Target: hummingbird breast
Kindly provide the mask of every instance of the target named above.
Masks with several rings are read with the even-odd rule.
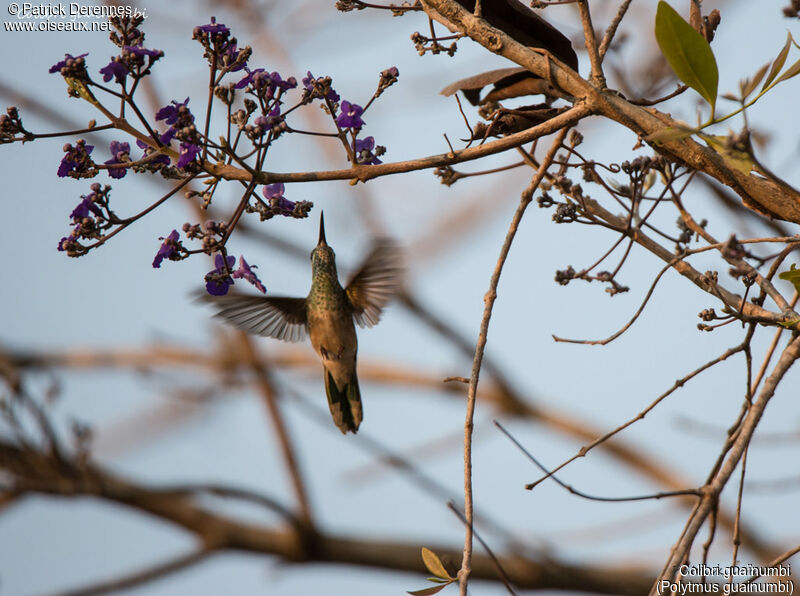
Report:
[[[312,346],[321,359],[324,367],[332,376],[337,386],[341,390],[355,377],[356,369],[357,338],[352,311],[344,291],[337,282],[335,287],[327,287],[322,292],[320,288],[313,288],[307,300],[307,320],[309,336]]]

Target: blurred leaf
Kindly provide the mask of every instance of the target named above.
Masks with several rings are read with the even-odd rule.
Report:
[[[733,148],[728,143],[728,137],[716,135],[701,134],[701,136],[712,149],[722,156],[727,165],[745,174],[749,174],[755,165],[751,155],[746,151]]]
[[[795,76],[800,73],[800,59],[791,66],[782,74],[778,78],[775,82],[776,84],[782,81],[786,80]]]
[[[81,80],[70,77],[65,77],[65,80],[71,89],[77,93],[82,98],[97,106],[98,102],[86,84]]]
[[[447,583],[440,585],[422,589],[414,591],[408,591],[407,593],[413,596],[428,596],[436,594],[446,587],[451,582],[447,582]]]
[[[795,287],[796,291],[800,293],[800,270],[796,268],[796,264],[791,264],[790,269],[779,274],[779,278],[786,280],[792,283]]]
[[[439,558],[434,552],[427,548],[423,547],[421,551],[423,561],[426,567],[434,576],[448,580],[454,580],[447,571]]]
[[[752,79],[746,79],[740,83],[740,87],[742,99],[746,99],[751,94],[761,81],[770,65],[770,63],[766,63],[755,74]]]
[[[791,34],[787,32],[787,37],[785,45],[779,53],[772,65],[770,72],[766,79],[762,88],[762,91],[774,80],[782,68],[788,55],[792,40]]]
[[[714,55],[707,41],[668,4],[664,0],[660,0],[658,5],[655,24],[655,34],[657,42],[672,69],[681,81],[697,91],[711,106],[713,114],[717,95],[719,74]]]
[[[666,143],[683,139],[691,136],[697,132],[697,129],[680,126],[676,126],[674,127],[667,127],[659,130],[646,137],[646,140],[650,142],[661,143]]]
[[[720,96],[723,98],[732,101],[739,102],[740,98],[736,96],[731,93],[725,93]]]

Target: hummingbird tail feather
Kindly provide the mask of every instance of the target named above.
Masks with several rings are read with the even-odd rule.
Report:
[[[356,433],[363,417],[362,407],[358,382],[355,377],[340,390],[336,384],[330,372],[325,370],[325,387],[331,414],[336,425],[343,434],[350,432]]]

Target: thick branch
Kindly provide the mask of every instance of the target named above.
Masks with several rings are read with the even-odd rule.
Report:
[[[586,105],[595,114],[601,115],[624,125],[642,138],[665,128],[679,125],[670,116],[654,109],[636,106],[612,91],[601,91],[580,77],[577,73],[541,51],[530,49],[465,10],[453,0],[422,0],[427,12],[452,30],[464,33],[494,53],[504,56],[553,84]],[[727,165],[718,153],[689,138],[665,143],[655,148],[662,154],[708,174],[734,190],[749,208],[769,216],[800,223],[800,193],[782,183],[751,174],[745,174]]]
[[[236,550],[272,555],[294,562],[327,562],[411,572],[421,576],[426,573],[420,554],[420,547],[427,542],[411,543],[381,540],[368,540],[329,534],[315,534],[311,540],[299,540],[293,528],[281,529],[247,524],[200,506],[183,494],[147,488],[90,465],[79,468],[54,462],[49,456],[0,441],[0,465],[14,475],[26,490],[61,496],[95,496],[126,505],[181,527],[196,535],[208,550]],[[636,568],[603,568],[565,564],[552,559],[540,562],[513,553],[501,558],[502,566],[512,583],[522,589],[544,589],[638,596],[646,594],[654,576]],[[480,580],[499,581],[495,564],[488,556],[475,554],[473,558],[472,576]],[[457,560],[461,554],[460,550],[442,546],[428,545],[442,557]]]

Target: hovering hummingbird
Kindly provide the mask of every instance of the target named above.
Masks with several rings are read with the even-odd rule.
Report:
[[[342,433],[356,432],[363,418],[362,405],[356,370],[357,342],[355,323],[362,327],[371,327],[378,323],[383,308],[398,290],[401,280],[400,252],[397,246],[387,239],[378,240],[367,257],[343,289],[339,282],[334,251],[326,242],[323,213],[321,213],[318,245],[311,251],[312,281],[311,288],[306,298],[250,296],[231,294],[219,297],[204,295],[204,300],[217,308],[216,316],[249,333],[292,342],[302,341],[308,334],[313,348],[322,361],[325,387],[330,411],[335,423]]]

